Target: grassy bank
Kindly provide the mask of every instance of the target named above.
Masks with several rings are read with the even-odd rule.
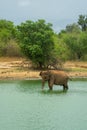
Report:
[[[29,61],[23,58],[7,57],[1,57],[0,60],[0,79],[23,79],[40,78],[39,75],[40,70],[35,70],[32,68],[32,64],[31,61]],[[87,78],[87,62],[76,62],[78,61],[74,62],[76,61],[70,62],[72,61],[68,61],[66,62],[65,62],[63,66],[64,68],[67,72],[69,76],[70,77],[74,79],[77,78]]]

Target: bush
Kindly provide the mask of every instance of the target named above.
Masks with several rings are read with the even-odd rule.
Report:
[[[4,43],[5,42],[2,43],[1,41],[0,46],[0,56],[6,56],[15,57],[13,56],[18,57],[22,56],[22,54],[19,46],[17,42],[13,40],[8,41],[10,42]]]

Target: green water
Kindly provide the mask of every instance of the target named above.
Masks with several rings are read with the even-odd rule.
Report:
[[[62,87],[54,86],[54,88],[53,92],[49,92],[48,89],[47,84],[44,86],[46,86],[44,91],[41,91],[41,82],[40,80],[34,81],[30,81],[26,80],[28,81],[0,81],[0,130],[87,130],[87,81],[69,81],[69,89],[66,93],[62,91]]]

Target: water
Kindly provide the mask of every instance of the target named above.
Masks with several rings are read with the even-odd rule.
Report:
[[[47,83],[45,86],[46,86],[44,91],[41,91],[41,81],[39,80],[35,81],[31,80],[33,81],[0,81],[0,130],[86,130],[87,128],[87,81],[69,81],[69,89],[66,93],[62,91],[62,87],[54,86],[54,90],[52,92],[48,91]]]

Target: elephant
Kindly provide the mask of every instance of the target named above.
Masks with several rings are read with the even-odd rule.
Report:
[[[49,90],[52,90],[53,88],[54,83],[55,85],[59,85],[63,86],[63,90],[68,90],[68,83],[67,85],[69,77],[68,76],[66,72],[59,70],[49,70],[47,71],[41,71],[39,75],[41,76],[42,80],[42,90],[44,87],[45,81],[48,81],[48,84]]]

